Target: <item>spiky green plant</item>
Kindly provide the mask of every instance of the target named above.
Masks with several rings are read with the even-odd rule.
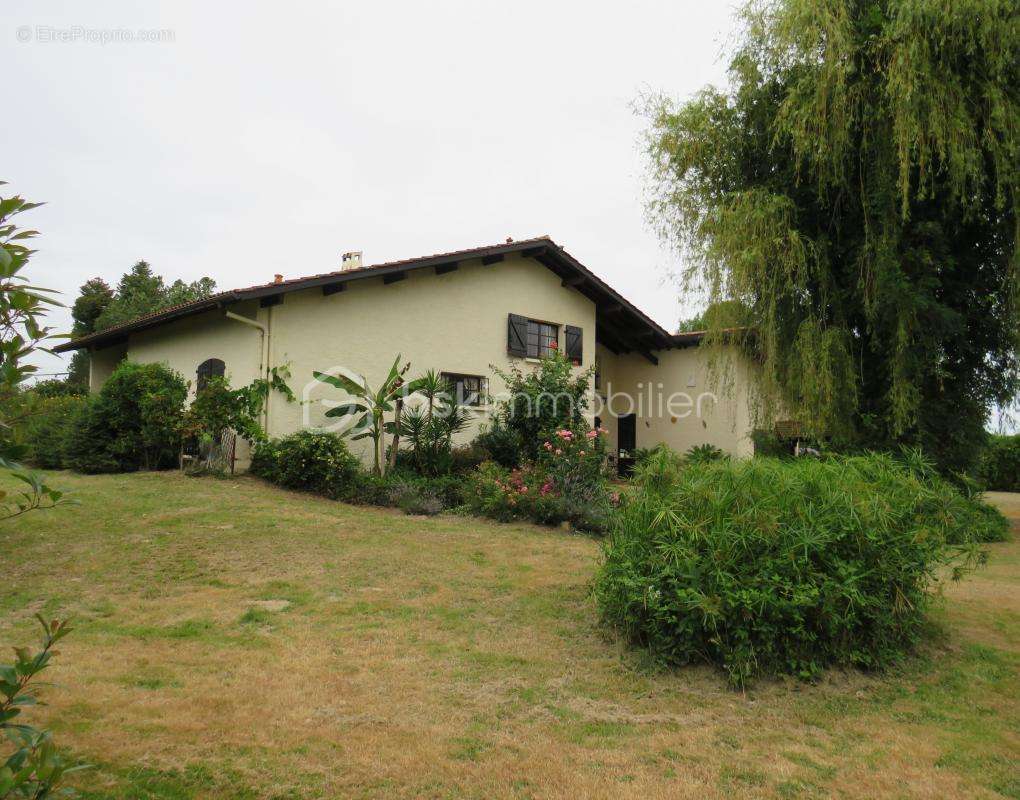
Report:
[[[430,369],[408,385],[424,400],[405,409],[401,416],[400,430],[411,450],[416,469],[420,474],[433,476],[449,471],[452,461],[451,453],[453,436],[465,428],[469,420],[468,411],[457,404],[452,384],[438,372]]]

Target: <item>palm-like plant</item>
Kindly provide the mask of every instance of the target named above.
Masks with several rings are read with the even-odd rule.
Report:
[[[456,403],[453,385],[435,370],[429,370],[408,385],[408,394],[415,392],[421,395],[425,401],[405,410],[401,416],[399,430],[410,445],[417,470],[423,474],[439,474],[447,469],[453,435],[465,428],[469,420],[468,412]]]
[[[350,399],[347,403],[332,408],[326,412],[326,416],[332,418],[351,417],[355,423],[343,432],[353,440],[372,438],[373,444],[374,474],[381,476],[385,470],[382,457],[385,433],[394,432],[396,425],[385,422],[385,415],[394,410],[394,402],[414,390],[411,384],[405,386],[403,377],[410,367],[409,362],[400,368],[401,356],[398,354],[387,377],[377,389],[371,389],[363,376],[356,376],[358,380],[342,375],[331,375],[314,371],[315,378],[347,393]]]

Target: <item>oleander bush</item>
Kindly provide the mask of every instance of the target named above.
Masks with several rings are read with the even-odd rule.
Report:
[[[903,657],[923,636],[935,585],[947,571],[956,579],[981,560],[975,521],[986,515],[978,503],[941,481],[935,482],[885,455],[787,460],[763,458],[678,465],[675,455],[663,452],[649,459],[636,475],[636,491],[614,519],[593,588],[602,617],[662,662],[674,665],[708,661],[724,669],[734,684],[742,685],[760,675],[783,673],[812,679],[828,666],[879,669]]]
[[[982,455],[979,466],[980,479],[986,489],[998,491],[1020,492],[1020,435],[1005,436],[1001,435],[989,436],[989,441]]]
[[[65,451],[67,464],[77,471],[88,473],[133,471],[140,469],[162,469],[178,465],[187,384],[179,374],[162,364],[141,364],[125,361],[118,366],[97,395],[91,396],[72,424]]]
[[[582,426],[551,431],[540,444],[538,457],[512,469],[492,462],[484,464],[472,475],[467,493],[467,505],[473,512],[501,521],[525,519],[541,524],[552,525],[568,522],[575,529],[598,534],[606,530],[613,507],[619,503],[619,495],[610,489],[604,470],[604,428],[587,430]]]
[[[286,488],[336,497],[344,493],[357,478],[360,467],[357,457],[350,453],[346,443],[340,436],[330,433],[303,430],[281,438],[259,443],[254,447],[250,469],[251,473],[266,480]]]

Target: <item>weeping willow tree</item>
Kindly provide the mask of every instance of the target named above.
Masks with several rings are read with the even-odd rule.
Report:
[[[745,7],[726,92],[709,87],[681,105],[658,96],[649,101],[650,216],[660,233],[681,255],[680,290],[714,304],[735,300],[748,310],[752,328],[742,344],[762,366],[754,410],[760,422],[793,414],[812,431],[849,445],[880,447],[906,443],[922,445],[946,470],[972,467],[990,407],[1016,398],[1020,260],[1017,249],[1020,160],[1020,6],[1016,0],[778,0]],[[734,336],[711,324],[707,343],[717,351]]]

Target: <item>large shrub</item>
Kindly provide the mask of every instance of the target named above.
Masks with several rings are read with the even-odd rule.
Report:
[[[87,402],[86,398],[72,394],[37,397],[19,430],[19,437],[27,448],[26,460],[38,467],[49,469],[63,468],[66,464],[66,448],[74,426]]]
[[[809,678],[831,664],[876,669],[902,656],[922,635],[934,585],[944,568],[952,564],[956,576],[978,557],[971,526],[976,504],[942,482],[935,485],[886,455],[874,455],[825,459],[721,461],[679,467],[675,457],[665,453],[652,458],[637,476],[637,491],[616,518],[593,588],[602,616],[665,663],[680,664],[707,660],[724,668],[733,682],[741,684],[762,673],[788,673]]]
[[[573,364],[563,353],[555,352],[550,356],[542,358],[537,369],[525,372],[515,365],[508,372],[492,367],[506,383],[508,398],[500,403],[496,413],[496,422],[491,430],[504,429],[515,435],[524,459],[538,456],[549,432],[565,428],[572,429],[584,424],[584,413],[588,404],[588,395],[594,368],[575,374]]]
[[[178,461],[187,385],[179,374],[162,364],[141,364],[125,361],[118,366],[97,395],[92,396],[73,426],[66,449],[68,465],[83,472],[108,472],[166,468],[176,465]]]
[[[250,470],[255,475],[286,488],[301,490],[336,497],[342,495],[355,480],[360,466],[357,457],[351,454],[344,440],[336,434],[303,430],[282,438],[258,444],[254,450]]]
[[[982,455],[979,468],[981,481],[988,490],[1020,492],[1020,434],[1011,436],[991,436],[987,446]]]

